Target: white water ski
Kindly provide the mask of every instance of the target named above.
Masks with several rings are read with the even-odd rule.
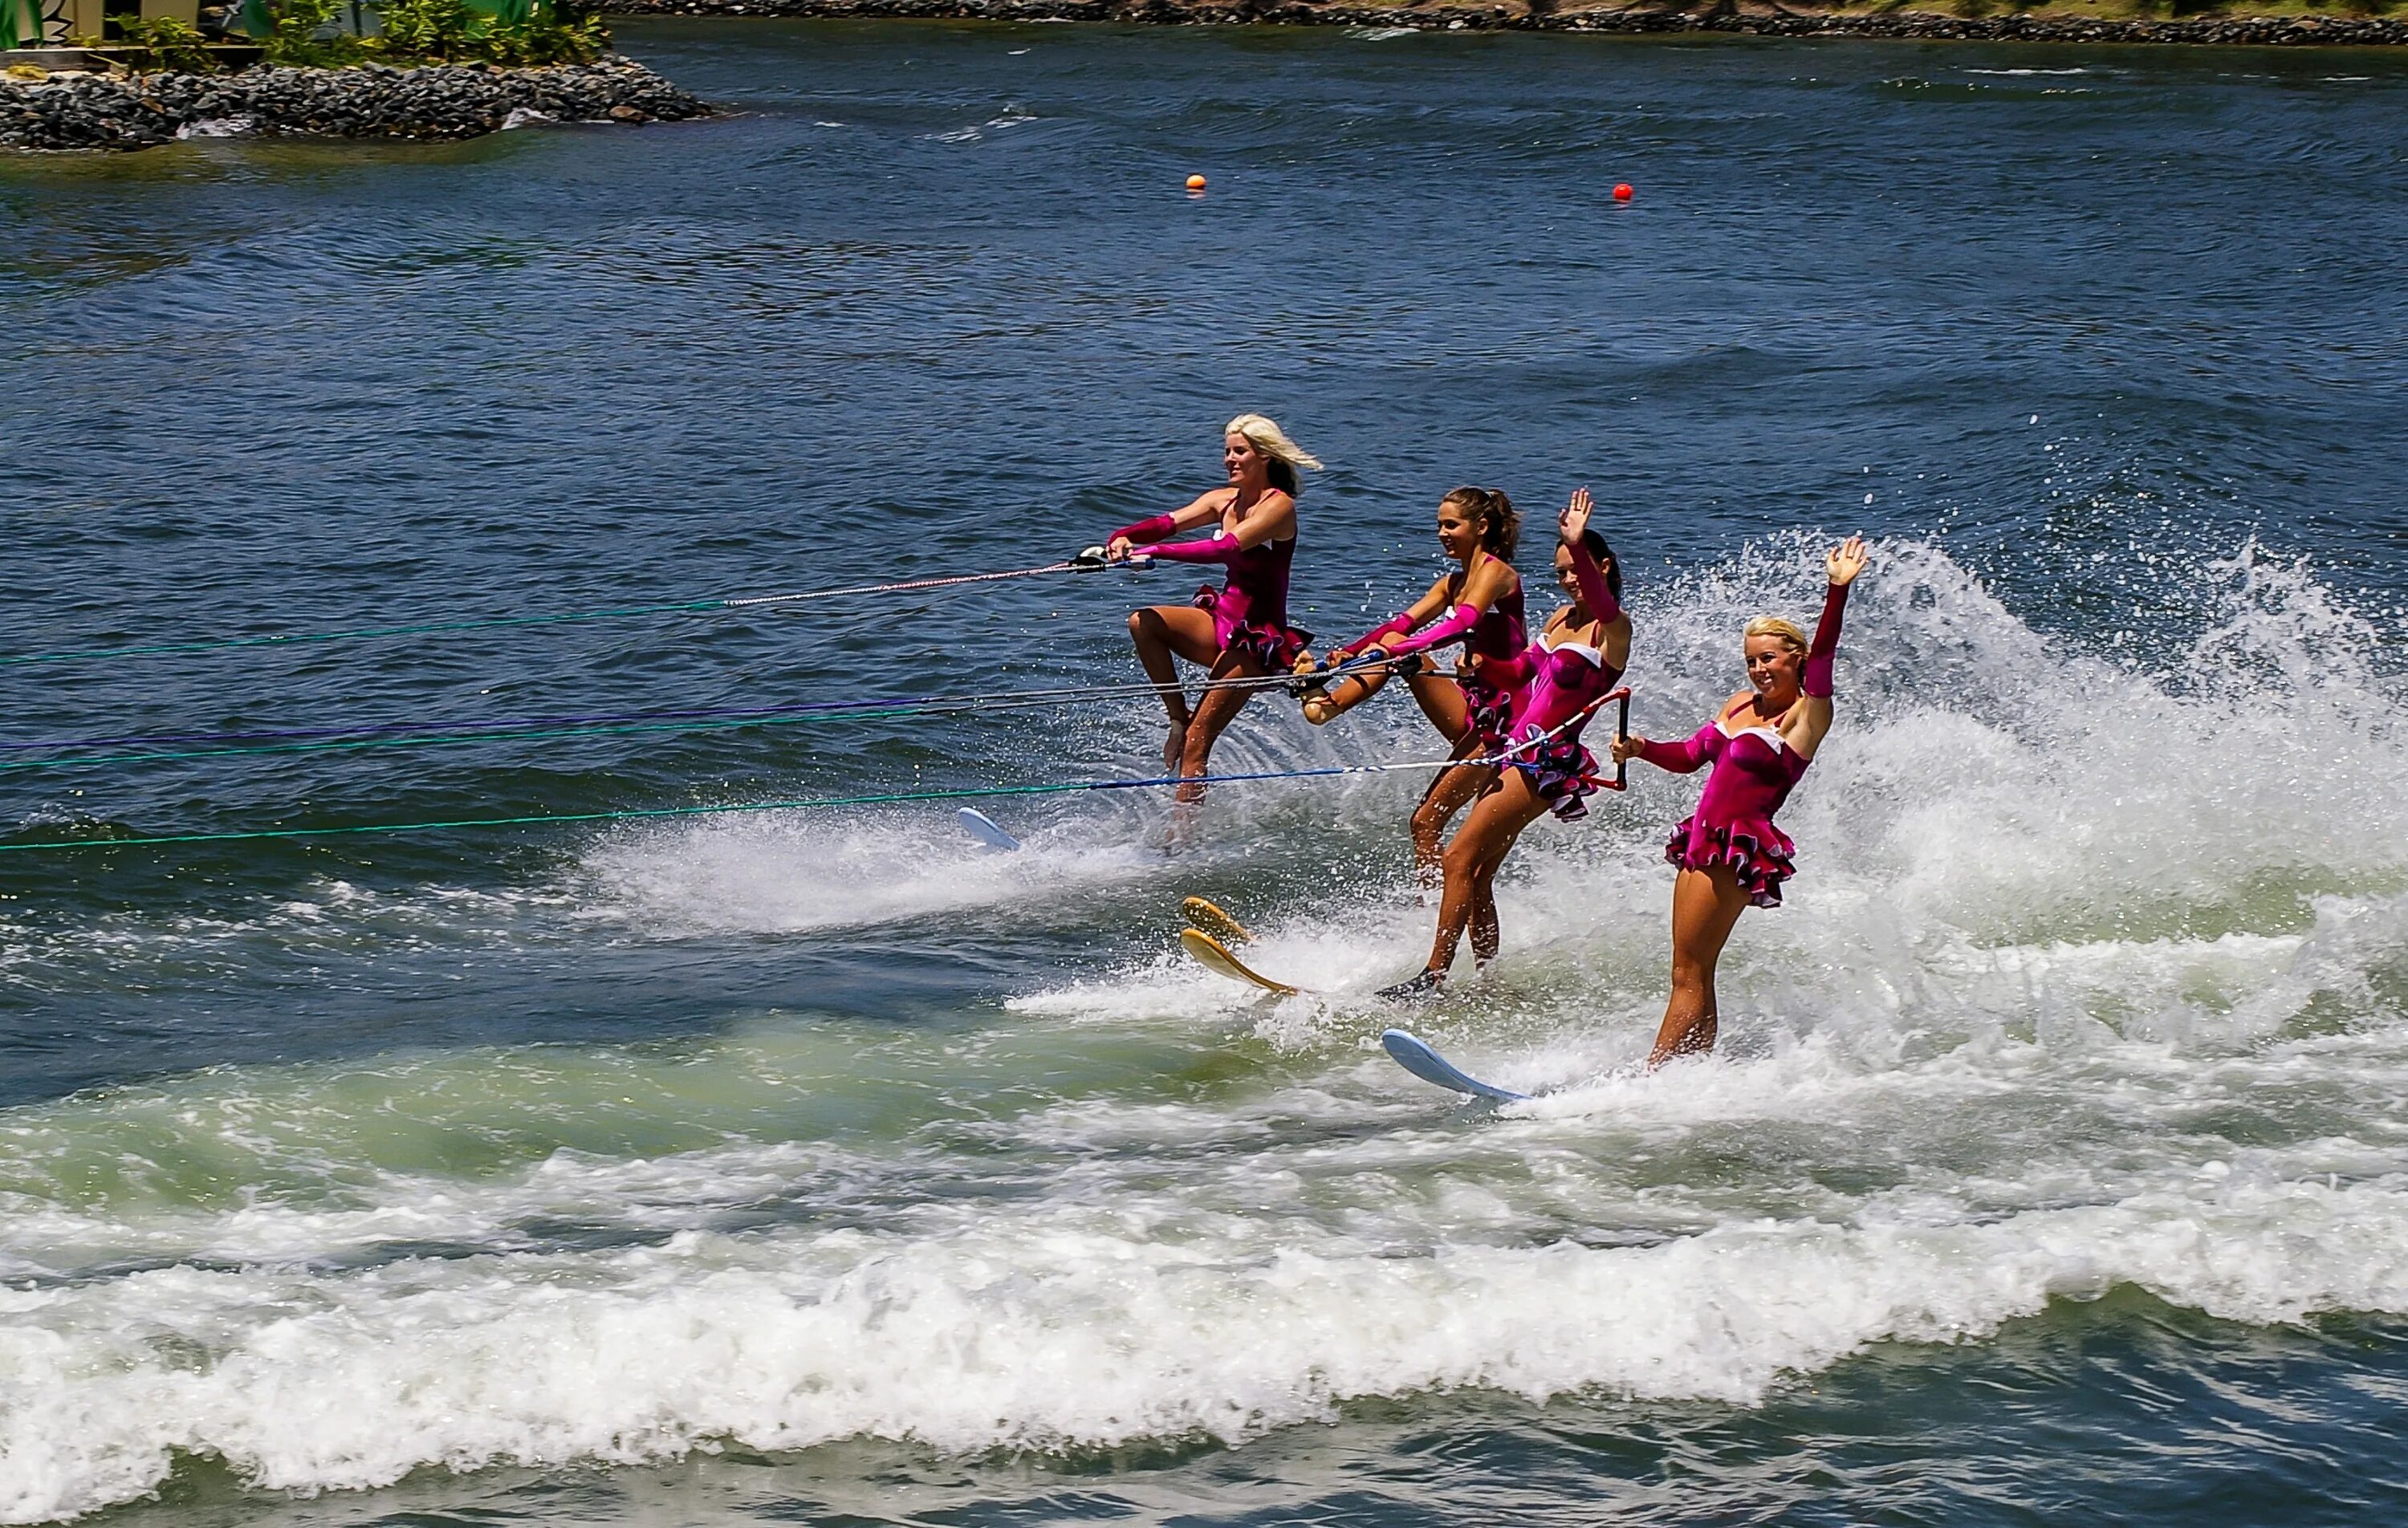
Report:
[[[1381,1038],[1383,1049],[1402,1067],[1419,1078],[1453,1092],[1501,1103],[1526,1101],[1532,1096],[1475,1079],[1458,1069],[1421,1039],[1402,1030],[1391,1028],[1383,1031]]]
[[[992,849],[1003,851],[1015,851],[1023,847],[1019,840],[984,814],[973,808],[963,807],[958,809],[958,819],[963,828],[972,836]]]

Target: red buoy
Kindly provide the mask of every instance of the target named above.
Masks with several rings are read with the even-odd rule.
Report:
[[[1634,194],[1634,189],[1628,182],[1615,184],[1611,194],[1618,202],[1629,202]]]

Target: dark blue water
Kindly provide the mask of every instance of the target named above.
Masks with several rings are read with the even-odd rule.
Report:
[[[1824,544],[1859,528],[1878,544],[1842,660],[1841,724],[1786,815],[1803,866],[1785,908],[1744,919],[1724,969],[1724,1054],[1649,1078],[1636,1070],[1662,1001],[1666,830],[1695,785],[1654,776],[1579,826],[1534,827],[1502,886],[1505,957],[1426,1021],[1467,1065],[1550,1096],[1495,1117],[1457,1111],[1369,1048],[1427,935],[1403,853],[1412,775],[1225,788],[1190,853],[1163,855],[1164,804],[1134,793],[995,798],[1023,853],[982,852],[939,803],[0,855],[0,1521],[828,1522],[2362,1522],[2398,1514],[2408,1279],[2408,855],[2395,833],[2401,593],[2408,64],[2381,52],[2038,49],[712,21],[625,25],[625,47],[729,109],[682,127],[533,130],[439,147],[222,141],[0,165],[0,311],[15,421],[0,450],[10,579],[0,656],[652,606],[1043,564],[1213,483],[1226,418],[1265,410],[1329,464],[1304,493],[1296,618],[1352,637],[1431,577],[1430,509],[1458,481],[1504,486],[1533,521],[1590,483],[1631,577],[1639,727],[1684,731],[1739,680],[1736,632],[1758,609],[1811,614]],[[10,742],[630,713],[1125,683],[1127,606],[1187,593],[1177,575],[1110,572],[824,603],[1,666]],[[1111,696],[1039,708],[566,735],[0,770],[0,844],[668,808],[1150,774],[1159,735],[1145,704]],[[1435,744],[1400,701],[1317,732],[1270,698],[1250,706],[1218,757],[1240,770],[1425,758]],[[1323,993],[1265,1004],[1169,953],[1182,892],[1207,893],[1258,924],[1260,963]]]

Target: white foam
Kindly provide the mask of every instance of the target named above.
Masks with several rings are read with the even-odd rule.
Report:
[[[0,1520],[33,1522],[132,1498],[162,1479],[173,1449],[216,1454],[261,1488],[314,1490],[380,1486],[420,1467],[653,1460],[716,1439],[777,1449],[860,1435],[914,1440],[942,1449],[1048,1449],[1190,1435],[1235,1441],[1318,1418],[1345,1398],[1475,1385],[1539,1400],[1580,1390],[1753,1403],[1787,1372],[1812,1372],[1874,1340],[1965,1341],[2058,1297],[2090,1298],[2122,1282],[2234,1321],[2288,1322],[2324,1307],[2408,1312],[2408,1184],[2397,1178],[2336,1189],[2227,1172],[2096,1204],[1983,1221],[1926,1201],[1868,1205],[1848,1222],[1754,1221],[1641,1247],[1455,1245],[1416,1257],[1383,1255],[1343,1235],[1299,1234],[1277,1215],[1159,1221],[1148,1205],[995,1214],[917,1237],[846,1231],[741,1240],[693,1233],[660,1246],[586,1258],[506,1257],[406,1264],[335,1279],[165,1269],[100,1287],[0,1292],[0,1353],[18,1402],[7,1414]]]
[[[995,854],[967,836],[947,807],[939,816],[892,810],[873,815],[772,814],[748,821],[712,820],[623,832],[589,851],[584,864],[601,910],[647,933],[668,935],[718,930],[781,932],[875,924],[931,914],[1056,898],[1126,884],[1159,866],[1160,853],[1138,837],[1112,844],[1067,824],[1029,827],[1008,812],[1002,816],[1025,844],[1015,854]]]
[[[0,1116],[0,1268],[30,1282],[0,1291],[0,1517],[24,1521],[124,1502],[156,1484],[176,1449],[217,1454],[265,1487],[372,1486],[424,1466],[660,1458],[721,1438],[773,1449],[864,1435],[961,1450],[1254,1436],[1360,1397],[1481,1385],[1536,1398],[1590,1391],[1748,1404],[1874,1341],[1976,1341],[2014,1318],[2127,1284],[2230,1321],[2279,1324],[2329,1309],[2407,1314],[2408,845],[2389,825],[2408,754],[2376,633],[2297,566],[2255,552],[2162,573],[2220,611],[2193,640],[2099,648],[2042,635],[1935,547],[1889,544],[1850,608],[1835,730],[1784,814],[1801,865],[1782,910],[1744,915],[1721,968],[1722,1051],[1650,1075],[1640,1068],[1662,1004],[1670,872],[1660,844],[1700,783],[1641,770],[1584,825],[1535,824],[1498,883],[1504,958],[1412,1021],[1472,1072],[1546,1095],[1484,1114],[1409,1077],[1370,1046],[1394,1013],[1366,994],[1419,964],[1432,913],[1409,900],[1400,825],[1411,784],[1360,779],[1215,793],[1204,853],[1165,863],[1156,804],[1002,815],[1028,849],[996,856],[956,835],[947,808],[681,822],[604,835],[565,884],[494,899],[324,885],[222,929],[133,915],[92,932],[95,955],[7,926],[19,977],[183,940],[185,955],[270,935],[309,950],[380,937],[479,941],[575,932],[571,912],[649,935],[856,927],[980,911],[1163,927],[1166,948],[1032,981],[972,1033],[884,1035],[772,1018],[717,1051],[538,1050],[399,1064],[367,1076],[236,1070]],[[1639,731],[1683,736],[1740,682],[1736,631],[1761,608],[1812,616],[1819,571],[1799,537],[1680,581],[1637,582]],[[1427,737],[1403,706],[1313,733],[1267,706],[1224,745],[1233,764],[1411,756]],[[1257,928],[1247,960],[1326,994],[1268,1003],[1168,949],[1178,892],[1168,863]],[[583,1147],[459,1169],[444,1135]],[[245,1185],[196,1192],[177,1172]]]

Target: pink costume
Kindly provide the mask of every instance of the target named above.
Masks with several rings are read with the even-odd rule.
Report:
[[[1461,639],[1480,661],[1456,678],[1465,699],[1471,736],[1491,754],[1501,748],[1528,670],[1524,649],[1527,640],[1524,593],[1518,583],[1485,612],[1469,604],[1458,604],[1417,633],[1410,612],[1402,612],[1349,646],[1347,651],[1360,654],[1375,646],[1392,657],[1404,657]]]
[[[1507,763],[1525,773],[1534,791],[1561,821],[1573,821],[1587,815],[1584,797],[1599,787],[1596,758],[1578,739],[1596,703],[1612,691],[1623,671],[1607,661],[1601,649],[1568,640],[1550,647],[1542,636],[1527,650],[1530,678],[1510,728]],[[1587,546],[1574,543],[1570,553],[1584,607],[1598,622],[1609,625],[1622,616],[1621,607]]]
[[[1312,633],[1286,624],[1285,602],[1296,539],[1264,543],[1251,550],[1240,549],[1225,529],[1205,540],[1156,545],[1176,528],[1172,515],[1160,515],[1116,531],[1111,535],[1152,549],[1149,555],[1160,561],[1222,564],[1228,570],[1222,589],[1201,586],[1191,603],[1213,615],[1216,643],[1222,651],[1237,651],[1250,658],[1266,673],[1286,672],[1308,646]]]
[[[1728,864],[1755,907],[1779,907],[1782,882],[1794,874],[1794,842],[1771,821],[1810,764],[1773,728],[1758,725],[1729,732],[1719,716],[1680,745],[1648,742],[1640,754],[1650,763],[1675,773],[1689,773],[1711,762],[1713,768],[1694,813],[1674,829],[1667,844],[1666,860],[1682,868],[1704,870],[1716,864]],[[1801,675],[1801,691],[1806,695],[1829,698],[1847,586],[1831,588]]]

